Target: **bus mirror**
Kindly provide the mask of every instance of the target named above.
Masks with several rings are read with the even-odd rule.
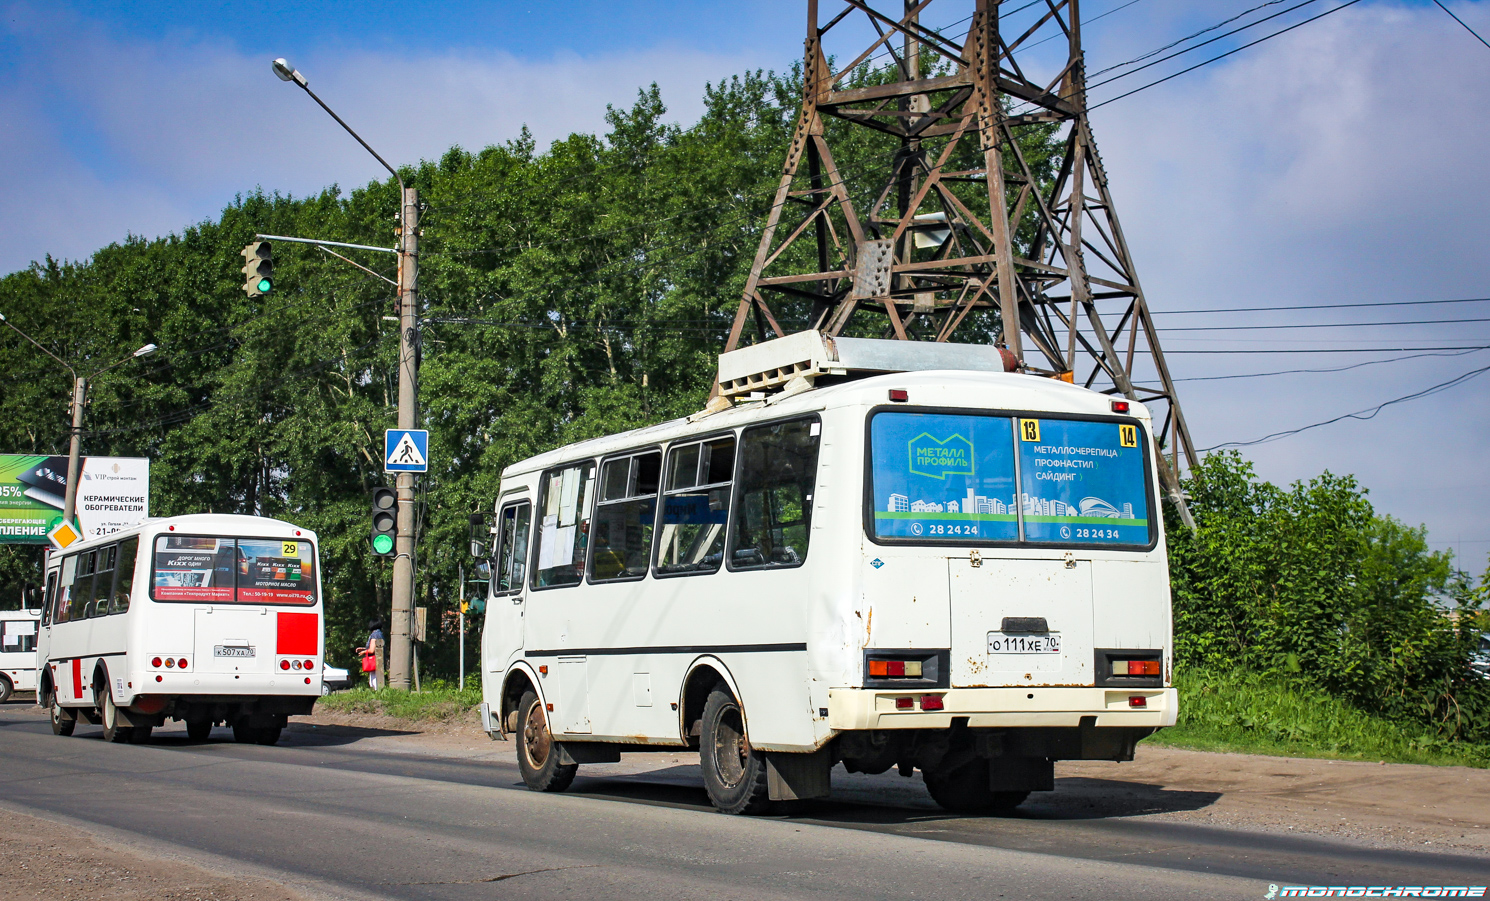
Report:
[[[473,538],[470,543],[470,553],[473,558],[484,559],[486,555],[486,550],[484,542]]]

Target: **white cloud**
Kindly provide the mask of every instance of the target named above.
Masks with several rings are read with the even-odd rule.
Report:
[[[16,6],[9,36],[23,47],[25,80],[0,85],[16,126],[0,142],[0,167],[26,174],[5,205],[43,212],[48,222],[24,222],[11,215],[0,228],[0,271],[11,271],[46,253],[77,259],[129,232],[155,236],[215,215],[235,194],[258,187],[304,195],[336,182],[347,187],[385,176],[381,167],[302,92],[271,75],[269,55],[248,57],[217,40],[169,38],[156,42],[119,39],[88,23]],[[606,103],[628,106],[640,88],[656,81],[675,121],[689,121],[700,113],[703,85],[762,61],[667,46],[630,52],[584,56],[566,52],[538,62],[503,53],[431,55],[410,59],[363,51],[293,61],[310,78],[310,86],[394,166],[440,157],[453,143],[473,150],[514,138],[526,123],[541,145],[577,130],[603,130]]]

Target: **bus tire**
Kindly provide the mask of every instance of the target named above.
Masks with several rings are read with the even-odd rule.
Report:
[[[49,690],[49,713],[52,730],[58,736],[69,736],[73,734],[76,724],[76,715],[62,708],[57,693]]]
[[[729,691],[719,685],[709,695],[703,708],[700,741],[700,757],[703,780],[712,804],[722,812],[733,815],[762,813],[770,806],[765,756],[751,749],[745,733],[743,712],[739,703]]]
[[[7,702],[12,696],[14,690],[13,684],[7,676],[0,674],[0,704]]]
[[[246,723],[235,722],[232,726],[232,729],[235,742],[244,744],[257,742],[259,730],[252,727]]]
[[[275,726],[273,727],[264,727],[257,730],[257,734],[254,740],[256,744],[270,746],[277,744],[281,736],[281,727]]]
[[[568,788],[575,776],[578,768],[578,764],[559,764],[560,756],[541,701],[532,690],[524,693],[519,703],[519,716],[517,734],[517,754],[520,772],[527,787],[532,791],[549,792],[560,792]]]
[[[130,740],[133,731],[132,727],[122,725],[111,692],[104,688],[102,692],[102,701],[100,705],[100,715],[102,722],[104,738],[106,742],[115,743],[124,743]]]
[[[209,738],[213,728],[213,723],[209,720],[201,720],[199,721],[187,721],[186,725],[187,735],[189,740],[195,742],[205,741]]]
[[[151,738],[153,731],[153,726],[133,726],[129,741],[133,744],[148,744]]]

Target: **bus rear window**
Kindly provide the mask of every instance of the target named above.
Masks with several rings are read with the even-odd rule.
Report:
[[[870,423],[872,537],[891,540],[1145,546],[1152,542],[1146,457],[1140,428],[1132,422],[893,411],[877,413]]]
[[[221,603],[310,605],[316,602],[315,552],[311,542],[300,540],[165,535],[157,537],[153,556],[151,586],[152,597],[158,601]]]

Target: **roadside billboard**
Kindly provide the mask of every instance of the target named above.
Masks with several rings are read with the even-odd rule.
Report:
[[[47,533],[60,522],[66,489],[68,458],[64,456],[0,454],[0,543],[48,545]],[[145,458],[83,457],[75,507],[78,523],[85,538],[99,537],[136,524],[149,515],[149,460]]]

